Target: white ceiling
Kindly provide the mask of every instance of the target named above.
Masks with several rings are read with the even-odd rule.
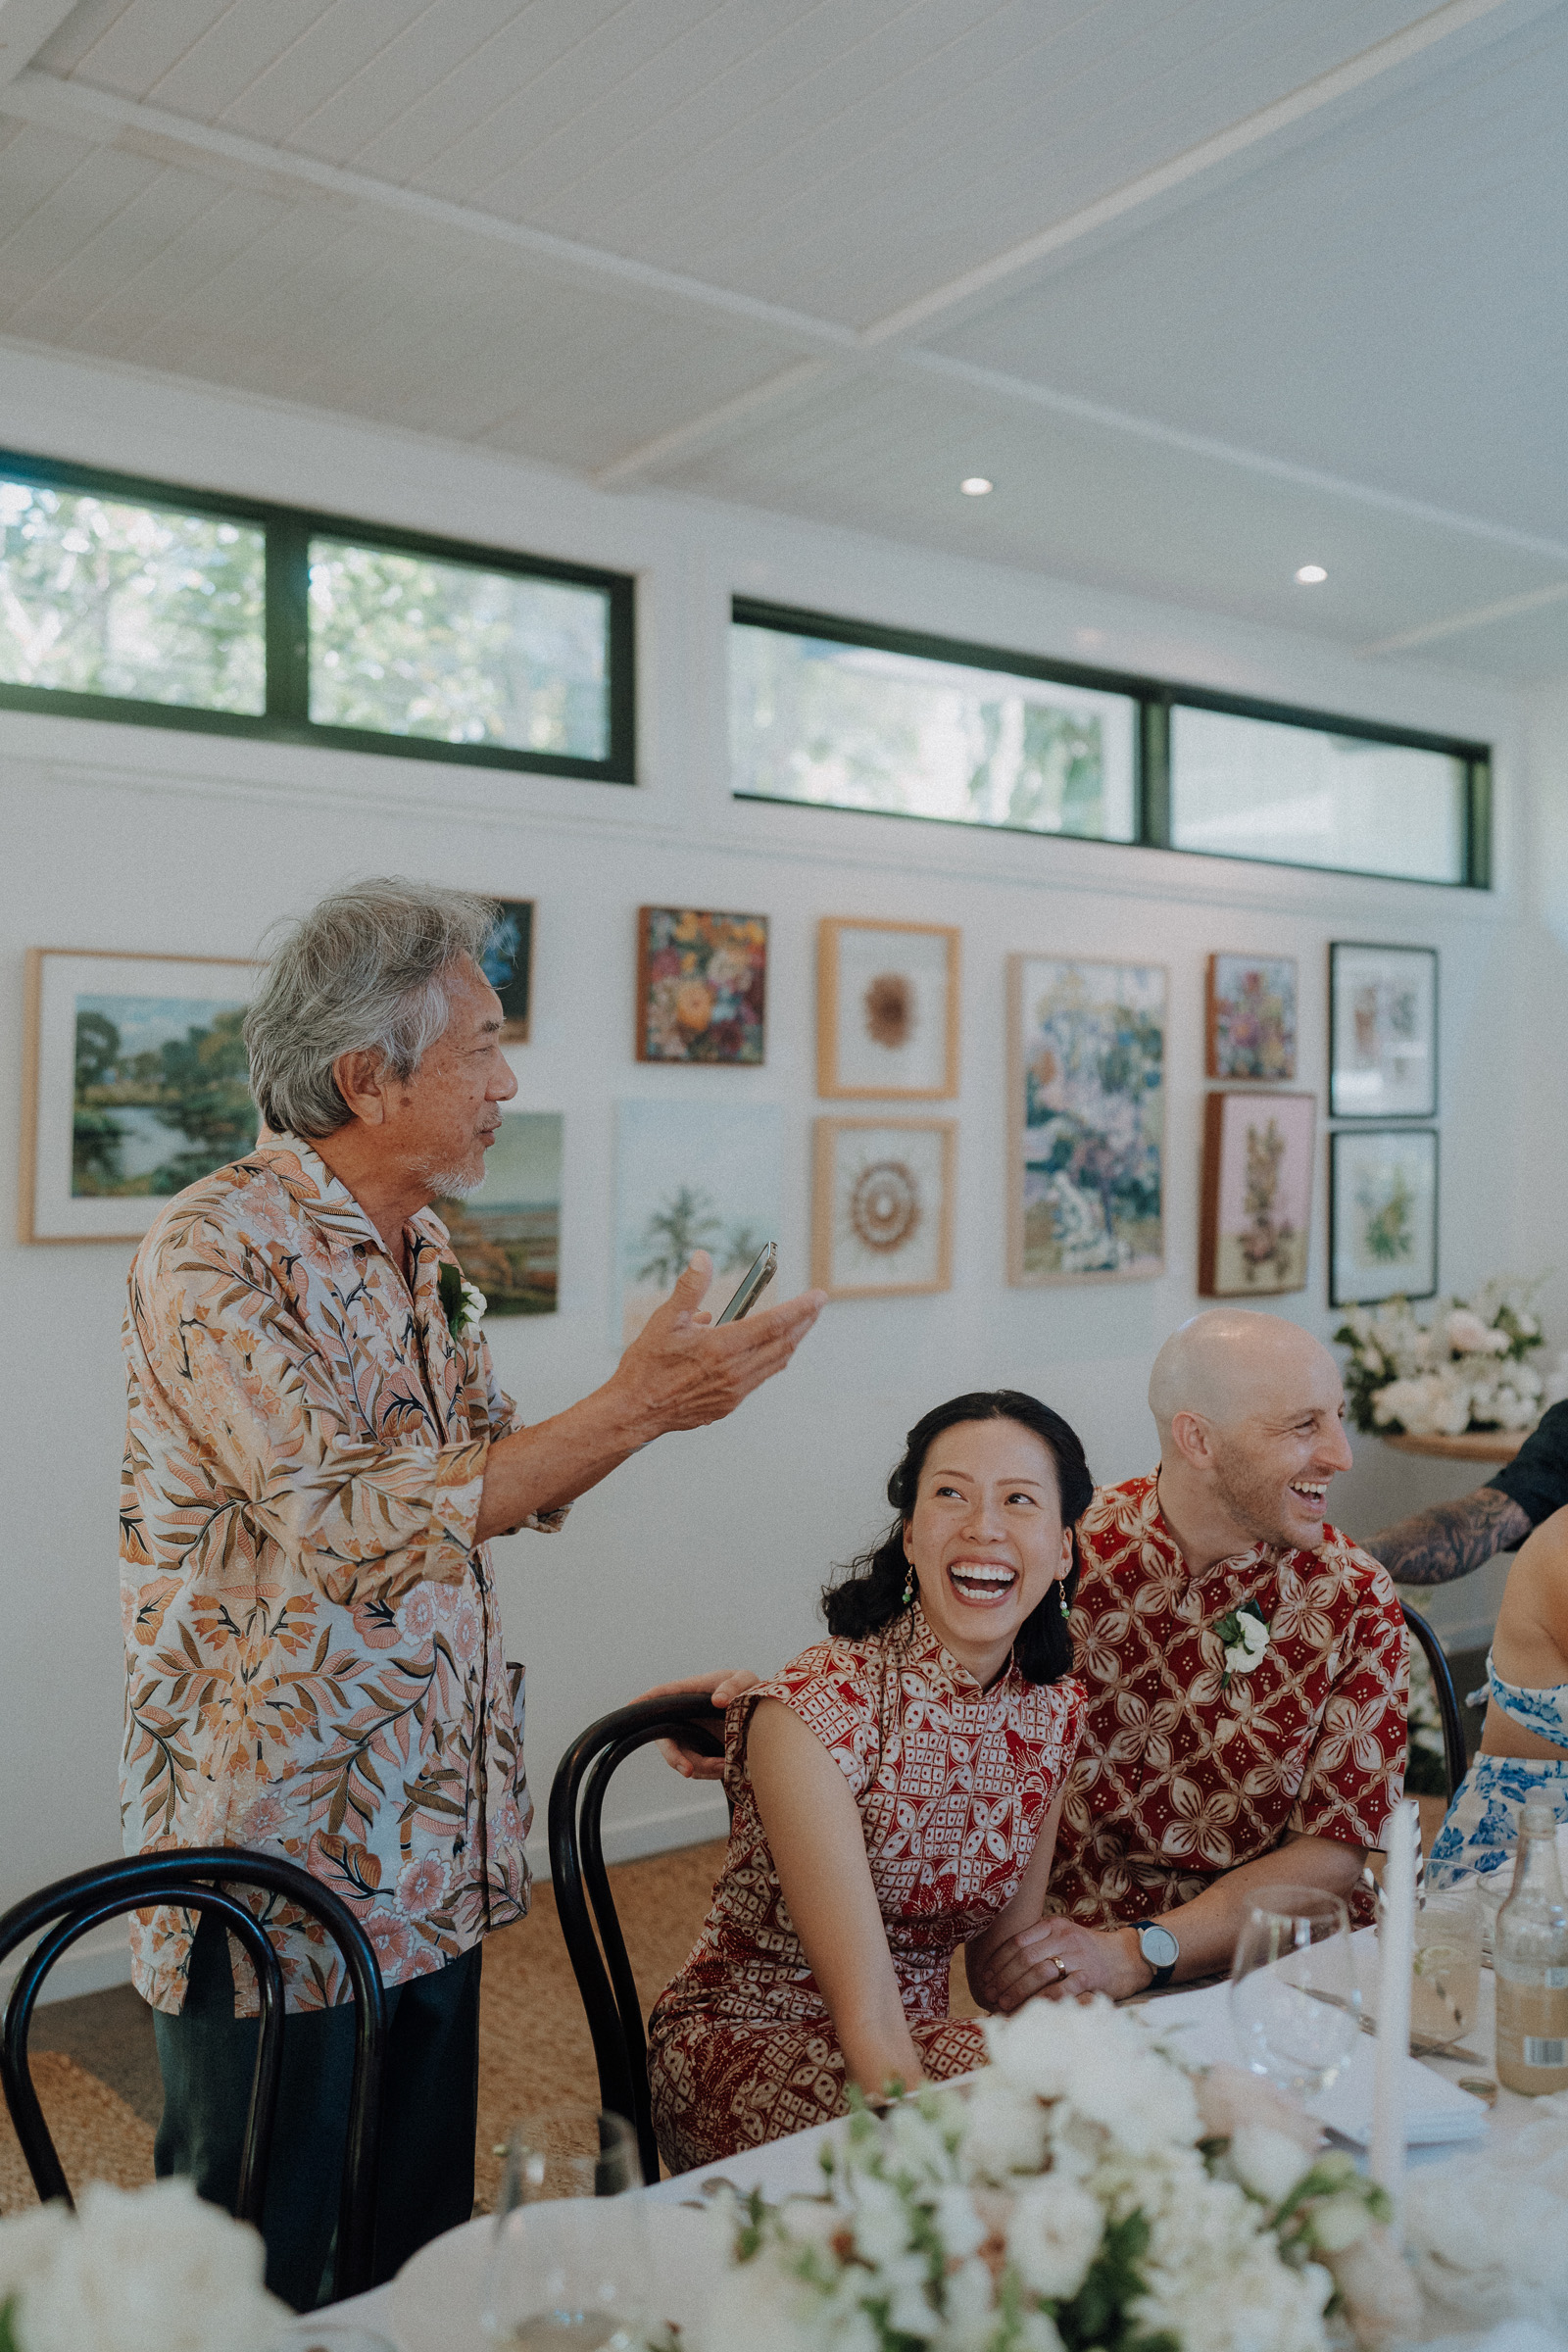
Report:
[[[0,334],[264,392],[566,466],[606,483],[688,489],[1308,629],[1370,651],[1426,656],[1523,680],[1568,672],[1568,495],[1560,422],[1568,343],[1568,8],[1559,0],[0,0]],[[1302,561],[1329,567],[1325,587],[1294,585]],[[956,493],[974,471],[997,483],[983,501]]]

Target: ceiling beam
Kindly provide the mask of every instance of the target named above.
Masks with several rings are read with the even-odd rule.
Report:
[[[1367,643],[1356,649],[1361,658],[1375,658],[1403,652],[1568,600],[1568,581],[1560,581],[1479,608],[1445,617]]]
[[[0,0],[0,84],[12,81],[24,69],[75,6],[77,0]]]

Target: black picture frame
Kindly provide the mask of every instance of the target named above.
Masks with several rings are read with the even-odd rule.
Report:
[[[1440,1136],[1436,1126],[1355,1125],[1336,1129],[1329,1138],[1329,1304],[1333,1307],[1377,1304],[1396,1296],[1413,1300],[1436,1297],[1439,1287],[1440,1236]],[[1410,1195],[1416,1212],[1408,1261],[1402,1263],[1394,1229],[1387,1230],[1389,1280],[1380,1287],[1370,1263],[1365,1231],[1358,1235],[1356,1219],[1367,1215],[1367,1180],[1401,1164],[1404,1173],[1415,1171],[1425,1184],[1425,1195]],[[1397,1193],[1391,1187],[1387,1201],[1370,1222],[1384,1223],[1397,1207]]]
[[[1334,1120],[1377,1122],[1428,1119],[1438,1116],[1440,978],[1438,949],[1390,943],[1336,941],[1329,946],[1329,1036],[1328,1115]],[[1413,1018],[1416,1027],[1406,1035],[1399,1032],[1400,1018]]]

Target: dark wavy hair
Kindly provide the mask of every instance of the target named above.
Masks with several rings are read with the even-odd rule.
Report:
[[[887,1494],[898,1515],[881,1544],[851,1561],[821,1594],[823,1611],[831,1634],[856,1639],[883,1629],[912,1610],[912,1597],[905,1599],[908,1566],[904,1547],[905,1531],[914,1511],[919,1479],[932,1443],[948,1429],[968,1422],[1010,1419],[1039,1437],[1054,1460],[1063,1527],[1073,1531],[1072,1566],[1063,1588],[1069,1606],[1076,1592],[1079,1565],[1076,1527],[1095,1493],[1079,1437],[1059,1414],[1025,1393],[1002,1390],[967,1394],[932,1409],[907,1434],[905,1453],[888,1480]],[[1017,1630],[1012,1658],[1024,1680],[1038,1684],[1054,1682],[1073,1667],[1072,1642],[1054,1586]]]

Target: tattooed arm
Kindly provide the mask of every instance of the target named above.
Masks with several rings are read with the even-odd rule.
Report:
[[[1396,1584],[1411,1587],[1439,1586],[1476,1571],[1500,1551],[1516,1548],[1530,1533],[1533,1521],[1522,1505],[1501,1490],[1486,1485],[1466,1496],[1417,1512],[1369,1539],[1363,1547],[1385,1566]]]

